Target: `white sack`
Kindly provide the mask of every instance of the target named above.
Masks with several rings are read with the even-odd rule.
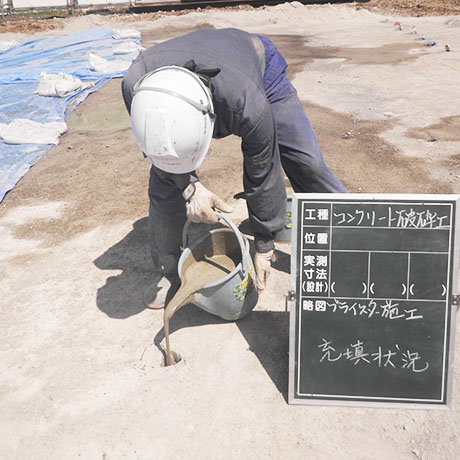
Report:
[[[66,97],[72,94],[74,92],[95,86],[93,82],[88,82],[84,83],[79,79],[67,74],[60,72],[57,75],[44,72],[40,74],[42,77],[35,92],[42,96],[53,97]]]
[[[18,43],[17,42],[13,40],[14,41],[0,41],[0,53],[2,53],[18,45]]]
[[[57,145],[59,142],[59,136],[68,130],[65,122],[58,122],[42,123],[27,119],[18,118],[7,124],[0,123],[0,139],[7,144],[52,144]]]
[[[131,62],[119,59],[112,61],[106,59],[96,55],[92,53],[88,53],[88,58],[91,70],[100,73],[114,73],[123,72],[127,70],[130,66]]]
[[[112,37],[115,39],[139,39],[142,37],[141,36],[140,32],[134,29],[114,29]]]
[[[113,54],[116,55],[128,54],[134,52],[139,52],[145,50],[145,48],[138,44],[130,41],[131,42],[126,42],[122,43],[113,49]]]

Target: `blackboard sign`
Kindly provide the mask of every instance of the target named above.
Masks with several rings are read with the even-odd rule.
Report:
[[[291,305],[290,340],[289,401],[293,404],[312,404],[382,406],[394,405],[429,408],[449,406],[453,369],[453,355],[456,308],[453,304],[453,295],[458,293],[458,265],[460,256],[456,229],[460,227],[458,207],[460,195],[374,195],[352,194],[295,194],[293,198],[293,222],[291,268],[295,305]]]

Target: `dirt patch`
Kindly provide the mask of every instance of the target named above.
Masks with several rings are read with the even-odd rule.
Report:
[[[357,9],[364,8],[382,12],[407,16],[423,16],[446,15],[454,15],[460,13],[460,0],[371,0],[369,1],[360,2],[356,6]]]
[[[378,135],[391,127],[391,122],[374,122],[357,120],[349,116],[339,114],[330,110],[303,102],[315,130],[326,160],[336,174],[351,192],[380,193],[451,193],[450,185],[431,179],[428,174],[426,163],[419,159],[410,159],[401,154],[399,150],[383,140]]]
[[[345,60],[352,64],[363,65],[395,65],[412,61],[417,59],[427,52],[415,54],[410,52],[414,50],[420,50],[422,45],[406,43],[396,43],[374,48],[339,48],[328,57],[333,58],[340,58]],[[327,55],[328,48],[319,47],[315,52],[318,56]]]
[[[460,155],[453,155],[446,158],[446,159],[441,162],[448,172],[449,178],[452,183],[460,183]]]
[[[43,19],[35,17],[30,17],[22,15],[17,16],[15,15],[10,15],[0,18],[0,34],[9,32],[29,34],[46,31],[55,30],[60,30],[63,28],[63,24],[60,18],[49,18]]]
[[[429,126],[409,130],[407,134],[411,138],[426,140],[427,142],[446,141],[460,141],[460,116],[454,116],[442,118],[440,122]]]
[[[394,43],[379,47],[369,48],[346,48],[325,46],[321,47],[308,46],[308,36],[292,35],[267,35],[277,46],[280,51],[289,63],[288,72],[290,79],[294,78],[295,74],[304,70],[306,64],[314,60],[321,59],[343,59],[352,64],[361,65],[395,65],[412,61],[427,53],[424,49],[416,54],[410,52],[414,50],[421,50],[422,45],[415,43]]]

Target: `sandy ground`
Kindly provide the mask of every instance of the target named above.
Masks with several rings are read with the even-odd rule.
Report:
[[[460,0],[363,0],[355,6],[373,10],[377,12],[382,12],[394,14],[402,14],[406,16],[424,16],[435,15],[460,14]]]
[[[177,366],[163,367],[162,312],[144,309],[142,297],[150,275],[147,233],[147,194],[148,164],[135,145],[120,94],[120,80],[114,80],[82,103],[68,119],[69,131],[0,204],[0,331],[0,458],[11,459],[217,459],[292,459],[457,460],[460,452],[460,379],[458,359],[454,373],[452,409],[445,411],[296,406],[287,405],[289,318],[284,309],[284,295],[289,287],[289,244],[278,244],[279,260],[253,314],[236,323],[222,321],[190,305],[181,310],[173,319],[172,344],[184,359]],[[236,27],[267,35],[275,41],[290,63],[290,74],[314,126],[328,163],[352,192],[460,193],[460,102],[458,85],[460,42],[460,16],[402,17],[352,5],[304,6],[294,3],[255,9],[208,10],[178,15],[88,16],[62,20],[55,29],[30,36],[10,32],[0,37],[22,39],[99,27],[136,28],[142,32],[144,46],[202,27]],[[200,172],[203,183],[229,202],[242,189],[239,139],[231,137],[213,143],[212,152]],[[235,201],[234,219],[239,222],[245,217],[244,204]],[[420,36],[437,41],[438,45],[429,48]]]

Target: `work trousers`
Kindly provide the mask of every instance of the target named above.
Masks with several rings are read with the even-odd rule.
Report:
[[[277,131],[277,138],[281,161],[283,169],[290,182],[295,193],[346,193],[347,190],[326,164],[315,134],[297,94],[292,94],[285,98],[270,104]]]
[[[334,193],[347,192],[347,190],[335,176],[326,164],[315,134],[308,118],[293,86],[287,76],[287,63],[272,41],[265,37],[257,35],[264,46],[265,54],[264,86],[266,95],[270,105],[277,131],[277,140],[282,166],[295,192],[300,193]]]

